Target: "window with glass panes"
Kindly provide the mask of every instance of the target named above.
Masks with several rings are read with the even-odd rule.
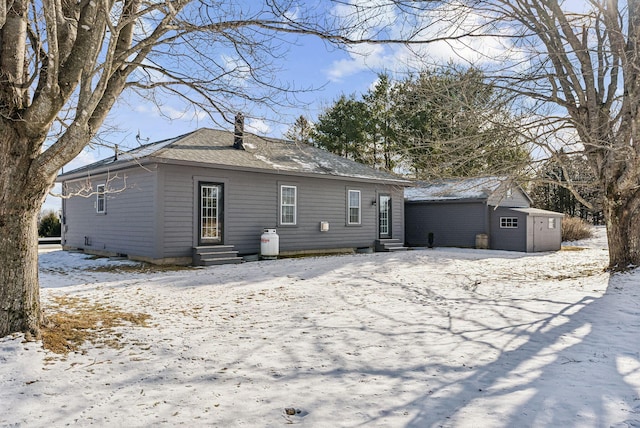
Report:
[[[297,220],[297,190],[296,186],[282,185],[280,189],[280,225],[295,225]]]
[[[101,184],[96,186],[96,212],[99,213],[105,213],[106,211],[105,184]]]
[[[219,209],[218,204],[219,196],[218,194],[219,190],[218,186],[212,185],[201,185],[201,239],[218,239],[220,235],[219,224]]]
[[[501,217],[500,220],[500,228],[518,228],[518,218],[516,217]]]
[[[361,224],[361,192],[358,190],[348,190],[348,224]]]

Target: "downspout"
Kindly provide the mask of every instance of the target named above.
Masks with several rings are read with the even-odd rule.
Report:
[[[61,244],[63,247],[66,243],[66,233],[67,229],[66,214],[66,205],[65,190],[65,186],[66,182],[61,183],[61,192],[62,196],[61,205]]]
[[[484,212],[485,229],[488,237],[488,249],[491,249],[492,245],[492,240],[493,242],[491,231],[491,221],[492,215],[491,211],[490,206],[488,203],[488,199],[483,202],[483,203],[485,207]]]

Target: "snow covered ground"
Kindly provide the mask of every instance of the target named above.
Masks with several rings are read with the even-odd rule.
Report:
[[[88,258],[81,254],[54,251],[40,254],[42,297],[45,308],[60,296],[84,298],[89,302],[150,315],[148,326],[120,327],[112,334],[123,345],[120,349],[88,344],[79,352],[64,357],[43,350],[40,343],[24,343],[20,336],[0,340],[0,426],[170,426],[271,427],[292,424],[317,427],[617,427],[640,426],[640,271],[611,275],[602,271],[608,258],[602,229],[595,239],[578,243],[584,250],[534,254],[482,250],[442,249],[267,261],[200,269],[147,273],[123,271],[117,267],[132,263]]]

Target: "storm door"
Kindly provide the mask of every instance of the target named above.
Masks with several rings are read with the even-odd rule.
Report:
[[[387,194],[380,194],[378,197],[378,203],[379,211],[378,215],[379,231],[379,239],[387,239],[391,238],[392,234],[391,229],[391,196]]]
[[[223,184],[209,183],[199,183],[199,245],[214,245],[223,243]]]

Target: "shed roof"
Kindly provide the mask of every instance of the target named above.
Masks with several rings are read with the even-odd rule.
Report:
[[[565,215],[562,213],[534,208],[507,208],[514,211],[525,213],[529,216],[555,217],[562,217]]]
[[[307,174],[389,182],[406,185],[410,182],[393,174],[370,167],[305,144],[259,136],[245,132],[243,136],[244,150],[233,148],[234,132],[202,128],[190,133],[173,138],[144,145],[132,150],[118,154],[117,158],[113,157],[61,174],[58,179],[71,178],[127,165],[131,163],[146,161],[165,163],[189,163],[259,170],[263,171],[296,174]]]
[[[477,178],[450,179],[425,182],[417,182],[415,187],[405,188],[405,199],[408,201],[436,201],[459,200],[487,200],[502,184],[511,181],[506,177],[481,177]]]

